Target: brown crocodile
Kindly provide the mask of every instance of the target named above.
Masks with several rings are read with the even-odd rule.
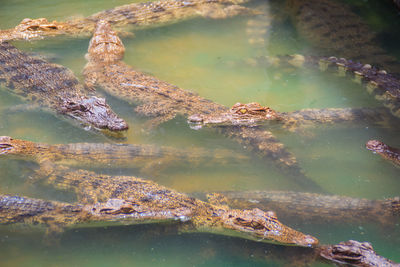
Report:
[[[149,117],[155,117],[147,124],[153,127],[161,123],[172,119],[177,115],[189,116],[195,114],[209,114],[227,112],[227,107],[203,98],[195,94],[163,81],[135,70],[123,62],[124,48],[121,40],[106,21],[100,21],[90,42],[87,56],[88,62],[84,70],[87,87],[94,90],[96,85],[100,86],[110,94],[125,101],[139,104],[134,110],[140,114]],[[273,135],[270,131],[255,128],[243,127],[220,129],[224,134],[251,148],[276,165],[299,185],[310,190],[321,190],[320,186],[304,175],[295,158]]]
[[[13,224],[17,223],[32,224],[42,224],[48,226],[47,234],[58,232],[67,227],[77,226],[94,222],[106,222],[138,223],[170,221],[174,221],[181,232],[189,229],[203,232],[210,228],[213,233],[219,233],[226,234],[222,229],[252,233],[256,236],[262,226],[270,224],[270,214],[258,210],[230,211],[228,216],[217,216],[226,211],[226,207],[211,206],[205,203],[206,207],[200,207],[195,199],[191,199],[187,202],[181,202],[182,207],[165,205],[164,209],[169,212],[160,212],[160,207],[148,205],[152,212],[147,213],[140,208],[140,203],[118,199],[111,199],[104,203],[86,204],[72,204],[61,202],[44,200],[18,196],[6,195],[0,195],[0,224]],[[236,255],[250,254],[254,257],[266,259],[276,259],[281,260],[285,258],[285,263],[294,264],[290,266],[308,266],[313,263],[322,261],[322,258],[335,263],[364,267],[387,266],[399,266],[399,265],[377,254],[369,243],[350,240],[336,245],[323,245],[313,249],[296,247],[270,246],[253,242],[248,242],[241,244],[240,249],[234,251]],[[233,238],[226,246],[231,250],[238,249]],[[218,213],[211,215],[204,210],[211,208],[217,209]],[[308,239],[312,237],[296,232],[301,237]],[[191,209],[194,205],[198,205],[195,210]],[[281,244],[290,245],[294,244],[285,242]],[[195,217],[206,217],[199,220]],[[318,244],[313,242],[312,247]]]
[[[394,225],[400,216],[400,198],[396,197],[380,200],[372,200],[333,195],[323,195],[311,193],[307,193],[287,191],[230,191],[207,195],[212,203],[226,204],[232,207],[241,209],[256,208],[265,209],[266,207],[275,211],[282,220],[310,223],[309,222],[325,224],[326,223],[355,223],[372,222],[385,225]]]
[[[77,194],[78,203],[89,205],[90,214],[100,216],[105,213],[106,217],[117,215],[129,220],[177,220],[190,221],[197,230],[225,233],[229,235],[241,235],[245,238],[270,242],[276,242],[281,244],[296,245],[310,247],[318,244],[318,240],[313,237],[299,232],[280,223],[272,211],[264,212],[259,209],[245,210],[230,209],[229,207],[210,204],[157,184],[151,181],[129,176],[109,176],[83,170],[72,170],[67,167],[55,165],[46,160],[33,178],[62,190],[72,190]]]
[[[333,69],[337,72],[339,76],[344,76],[348,74],[352,76],[356,82],[365,82],[367,91],[374,96],[377,100],[382,102],[384,106],[388,108],[395,117],[400,117],[400,78],[396,75],[389,73],[382,69],[379,69],[369,64],[364,64],[343,58],[307,56],[296,54],[297,55],[279,56],[264,56],[245,60],[245,63],[252,66],[264,66],[268,67],[289,66],[298,68],[305,66],[308,68],[317,68],[323,71],[329,69]]]
[[[395,166],[400,166],[400,149],[392,147],[389,146],[380,141],[376,140],[369,140],[366,144],[366,148],[378,154],[383,158],[387,160],[392,162]]]
[[[315,109],[303,109],[298,111],[288,112],[279,112],[255,102],[245,104],[237,103],[228,111],[218,114],[216,113],[208,115],[196,114],[189,117],[188,121],[191,127],[198,129],[204,125],[215,126],[232,126],[230,125],[253,127],[264,125],[268,122],[277,123],[283,128],[293,132],[308,126],[314,126],[320,124],[329,124],[364,122],[385,125],[393,121],[391,114],[382,108],[337,108]]]
[[[236,154],[229,150],[220,149],[208,150],[194,147],[189,150],[179,149],[165,146],[159,147],[154,145],[93,143],[83,143],[61,144],[53,145],[12,138],[8,136],[0,136],[0,155],[14,155],[40,163],[45,160],[49,160],[63,165],[96,168],[103,168],[107,165],[107,168],[137,168],[146,174],[153,174],[165,167],[176,164],[187,164],[191,166],[202,166],[208,163],[217,164],[223,164],[229,162],[240,162],[249,160],[248,157]]]
[[[201,16],[214,19],[221,19],[234,16],[241,14],[257,14],[258,12],[239,5],[237,5],[248,1],[246,0],[165,0],[140,3],[134,3],[99,12],[85,18],[78,18],[63,22],[54,21],[50,22],[45,18],[33,19],[26,18],[18,25],[14,28],[0,31],[0,41],[15,40],[30,40],[43,38],[49,36],[67,35],[72,37],[85,36],[92,34],[98,21],[103,20],[109,21],[113,26],[121,28],[126,25],[145,26],[160,24],[165,24]]]
[[[316,48],[321,51],[321,55],[334,55],[347,58],[364,64],[369,63],[387,69],[392,72],[400,73],[400,61],[394,57],[387,54],[383,49],[378,46],[376,41],[377,36],[360,17],[351,10],[345,3],[331,0],[288,0],[287,5],[290,15],[299,34]]]
[[[0,46],[0,83],[3,83],[11,92],[44,109],[50,110],[52,112],[66,116],[78,121],[86,127],[97,129],[101,129],[105,133],[117,132],[128,129],[126,122],[114,113],[103,98],[92,96],[88,96],[84,91],[83,86],[79,84],[78,80],[70,70],[57,64],[49,63],[42,59],[36,57],[32,57],[4,41]]]

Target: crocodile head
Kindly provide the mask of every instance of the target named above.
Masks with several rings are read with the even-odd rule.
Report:
[[[35,149],[33,149],[34,145],[34,143],[32,142],[18,139],[14,139],[8,136],[0,136],[0,155],[29,155],[34,154]]]
[[[392,262],[376,254],[371,244],[367,242],[361,242],[350,240],[345,242],[341,242],[336,245],[332,245],[322,246],[320,249],[320,255],[324,258],[337,263],[342,264],[347,264],[353,266],[395,266]]]
[[[124,46],[121,40],[113,30],[108,22],[104,20],[101,20],[97,23],[95,31],[89,45],[88,52],[87,56],[88,60],[104,62],[112,62],[122,60],[125,50]]]
[[[228,210],[221,215],[223,224],[227,228],[241,232],[247,233],[260,240],[266,240],[269,242],[275,242],[280,244],[301,246],[308,247],[313,247],[317,245],[318,241],[315,237],[301,233],[281,223],[277,218],[274,212],[271,211],[265,212],[257,208],[250,210],[242,210],[232,209]]]
[[[44,32],[50,33],[53,32],[58,32],[62,29],[64,25],[60,23],[53,21],[54,22],[49,22],[46,18],[42,18],[34,19],[26,18],[21,21],[19,25],[14,28],[13,32],[21,38],[24,39],[31,39],[39,37]]]
[[[383,153],[389,149],[389,147],[387,145],[380,141],[376,140],[369,140],[366,144],[366,148],[376,153]]]
[[[120,118],[114,113],[106,102],[104,98],[100,98],[93,96],[89,98],[84,98],[72,100],[66,100],[61,107],[60,111],[62,114],[70,116],[78,120],[87,125],[96,129],[112,131],[113,132],[127,130],[128,126],[124,120]]]
[[[275,111],[268,107],[261,106],[259,103],[254,102],[246,104],[237,103],[227,112],[217,114],[205,115],[201,114],[197,114],[193,115],[188,118],[188,122],[192,125],[199,126],[205,125],[228,126],[232,125],[237,126],[245,126],[252,127],[257,126],[262,123],[266,121],[281,120],[281,117],[278,112]]]

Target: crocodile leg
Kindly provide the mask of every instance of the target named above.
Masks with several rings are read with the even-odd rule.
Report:
[[[254,127],[251,128],[247,127],[219,127],[217,130],[230,137],[261,155],[261,157],[275,164],[279,170],[283,173],[299,187],[304,190],[316,192],[324,192],[324,189],[311,179],[305,175],[298,163],[294,155],[288,151],[286,149],[282,143],[269,131]]]

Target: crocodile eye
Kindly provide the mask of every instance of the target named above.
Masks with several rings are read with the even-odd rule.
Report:
[[[88,110],[87,107],[81,104],[78,106],[80,107],[80,111],[83,111],[84,112]]]
[[[238,111],[242,114],[244,114],[248,112],[248,110],[247,109],[243,108]]]

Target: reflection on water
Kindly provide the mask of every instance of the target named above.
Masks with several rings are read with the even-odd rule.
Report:
[[[256,101],[280,111],[290,111],[305,108],[380,106],[361,85],[335,75],[304,70],[266,69],[243,66],[231,67],[227,62],[254,56],[254,48],[247,40],[247,17],[222,20],[198,19],[173,25],[134,32],[136,36],[123,39],[126,49],[125,62],[140,70],[228,106],[238,102]],[[279,266],[284,263],[266,259],[253,252],[237,253],[241,247],[256,246],[279,255],[275,246],[270,247],[252,242],[203,234],[178,235],[155,225],[147,226],[70,229],[63,235],[57,248],[46,247],[41,241],[42,231],[34,232],[30,228],[9,226],[0,228],[0,256],[3,266],[41,265],[48,266],[52,261],[62,266],[78,265],[99,266],[115,265],[176,266],[200,265],[209,266]],[[276,126],[268,127],[297,158],[308,176],[332,194],[378,199],[399,195],[400,181],[399,170],[364,148],[365,142],[370,139],[381,139],[393,146],[400,147],[399,128],[364,125],[318,127],[301,134],[290,133]],[[228,190],[290,190],[296,187],[273,166],[232,141],[207,129],[196,131],[190,129],[183,118],[177,118],[164,124],[148,135],[141,129],[145,119],[133,114],[133,107],[107,95],[107,102],[131,125],[126,142],[165,145],[188,149],[195,147],[232,149],[233,153],[249,155],[253,159],[242,163],[210,164],[205,167],[177,166],[146,176],[159,183],[187,193]],[[112,142],[102,136],[71,125],[67,120],[42,111],[9,111],[10,107],[25,103],[1,88],[0,95],[0,134],[46,143],[95,142]],[[0,29],[12,27],[25,17],[47,17],[51,19],[64,20],[71,17],[88,15],[104,9],[131,2],[127,0],[107,1],[32,1],[20,0],[3,2],[0,12]],[[293,221],[286,224],[318,237],[322,243],[334,243],[350,239],[371,242],[378,253],[400,262],[400,244],[399,223],[391,229],[380,229],[375,225],[329,225],[299,224]],[[25,183],[36,164],[0,158],[0,192],[73,202],[75,195],[30,183]],[[49,56],[51,61],[70,67],[80,79],[89,39],[62,38],[30,42],[14,42],[22,50],[42,53]],[[264,50],[265,54],[284,54],[310,50],[309,45],[301,40],[288,20],[277,13],[268,33],[269,39]],[[360,8],[357,1],[352,1],[359,7],[360,15],[368,19],[370,26],[387,37],[396,36],[387,21],[397,19],[394,11],[376,1],[369,1]],[[399,47],[394,46],[397,36],[383,44],[393,55],[400,55]],[[142,175],[137,169],[102,170],[117,174]]]

